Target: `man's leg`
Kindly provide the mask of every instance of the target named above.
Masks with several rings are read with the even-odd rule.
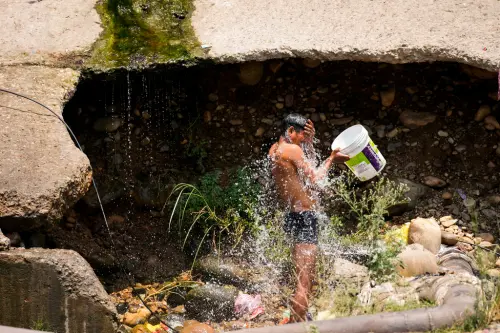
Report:
[[[315,277],[315,267],[317,250],[317,246],[315,244],[299,243],[294,246],[293,255],[293,259],[295,266],[295,272],[297,280],[297,285],[294,298],[292,300],[293,321],[304,321],[306,318],[306,314],[308,307],[309,295],[311,291],[312,283]]]

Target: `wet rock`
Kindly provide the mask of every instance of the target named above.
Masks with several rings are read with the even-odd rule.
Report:
[[[391,106],[395,98],[395,88],[393,87],[391,88],[386,90],[382,90],[380,93],[380,97],[382,105],[386,107],[387,107]]]
[[[169,295],[167,299],[167,303],[170,307],[174,308],[178,306],[183,305],[185,304],[186,300],[187,293],[185,289],[181,289],[177,288],[173,290],[172,290]]]
[[[458,241],[458,237],[456,234],[448,232],[442,231],[441,234],[441,243],[447,245],[452,246],[456,245]]]
[[[443,227],[447,228],[451,226],[456,224],[458,220],[453,218],[452,216],[443,216],[445,217],[441,217],[439,221],[442,223],[440,224],[444,226]]]
[[[315,59],[306,58],[302,60],[304,66],[310,68],[314,68],[318,67],[321,63],[321,60]]]
[[[419,184],[403,178],[398,178],[397,181],[398,183],[406,185],[408,189],[405,195],[409,200],[406,202],[402,202],[387,208],[389,216],[397,216],[401,215],[405,212],[413,210],[422,197],[427,193],[428,189],[426,186]]]
[[[163,317],[162,316],[162,320],[170,327],[178,330],[183,327],[184,323],[187,322],[183,316],[178,314],[169,314]]]
[[[415,243],[420,244],[426,249],[432,253],[437,254],[439,250],[441,242],[441,230],[438,224],[434,218],[422,218],[418,217],[418,218],[411,220],[409,231],[408,243],[411,244]]]
[[[348,116],[350,117],[346,117],[337,119],[331,119],[330,122],[333,125],[344,125],[349,123],[355,118],[352,116]]]
[[[403,125],[409,128],[413,129],[424,126],[428,124],[433,123],[436,119],[436,115],[428,112],[415,112],[406,110],[401,113],[399,118]]]
[[[204,323],[201,323],[193,321],[189,321],[189,323],[185,325],[181,331],[181,333],[214,333],[214,331],[212,327]]]
[[[0,229],[0,251],[4,251],[9,249],[10,247],[10,239],[4,235],[3,234]]]
[[[489,243],[494,243],[495,239],[493,235],[489,233],[480,233],[475,236],[482,238],[481,239],[484,241],[491,242]]]
[[[485,125],[489,125],[493,127],[493,129],[500,129],[500,124],[494,116],[490,115],[484,119],[484,121]]]
[[[434,188],[442,188],[446,186],[447,184],[445,181],[439,178],[432,176],[427,176],[425,177],[424,178],[423,183],[428,186]]]
[[[185,305],[186,313],[191,317],[201,321],[218,321],[229,320],[234,317],[234,303],[238,294],[238,290],[233,286],[221,286],[208,283],[204,285],[193,289],[187,294],[187,301]]]
[[[480,121],[484,120],[491,112],[491,110],[490,106],[486,105],[482,105],[478,110],[475,115],[474,120],[479,122]]]
[[[125,325],[133,327],[137,325],[144,324],[147,320],[150,317],[151,313],[148,309],[144,308],[140,308],[137,312],[133,313],[129,312],[126,313],[123,318],[123,322]]]
[[[116,309],[118,314],[125,314],[127,312],[128,308],[128,304],[126,303],[120,303],[116,305]]]
[[[430,273],[428,274],[433,274],[437,273],[438,269],[437,261],[435,255],[426,249],[420,244],[411,244],[406,247],[404,251],[397,256],[397,257],[401,262],[402,265],[399,265],[397,269],[399,274],[405,277],[415,276]]]
[[[93,129],[98,132],[113,132],[117,130],[122,124],[122,120],[118,118],[110,117],[104,117],[96,120],[93,126]]]
[[[242,83],[248,85],[256,85],[261,79],[263,75],[264,70],[263,63],[259,62],[247,62],[240,64],[240,73],[239,78]]]

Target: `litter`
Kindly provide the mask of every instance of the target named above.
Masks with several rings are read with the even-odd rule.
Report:
[[[249,319],[253,319],[264,312],[264,310],[261,304],[261,296],[259,295],[253,296],[248,294],[240,293],[235,301],[235,313],[241,316],[245,315],[250,314]]]

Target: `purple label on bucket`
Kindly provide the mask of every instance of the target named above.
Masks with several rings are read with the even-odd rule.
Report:
[[[377,172],[381,170],[382,168],[382,162],[370,144],[368,144],[362,151],[363,153],[370,162]]]

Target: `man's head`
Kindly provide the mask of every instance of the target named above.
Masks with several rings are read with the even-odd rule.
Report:
[[[284,120],[284,134],[283,134],[286,139],[292,143],[300,145],[306,138],[304,130],[307,122],[307,119],[301,115],[297,114],[289,114]]]

